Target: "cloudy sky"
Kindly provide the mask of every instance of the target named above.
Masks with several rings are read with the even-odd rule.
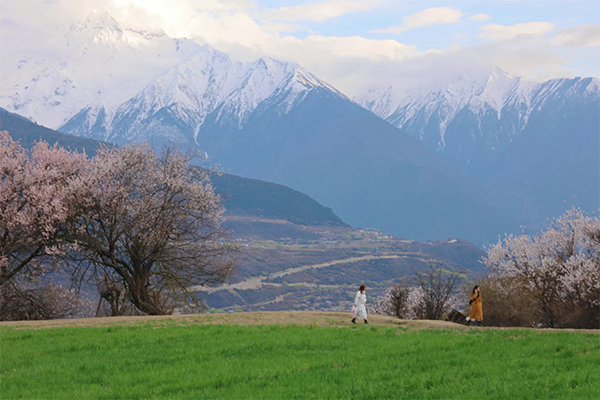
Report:
[[[176,0],[0,0],[0,56],[7,56],[16,52],[50,51],[48,38],[65,33],[73,23],[80,21],[90,13],[108,11],[121,25],[146,29],[162,29],[171,37],[187,37],[229,53],[237,59],[246,61],[265,55],[297,62],[350,95],[367,87],[394,84],[401,85],[434,79],[453,72],[494,65],[513,75],[536,81],[561,77],[600,76],[600,1],[497,0],[419,1],[384,0]],[[2,74],[6,73],[7,65],[2,64]]]

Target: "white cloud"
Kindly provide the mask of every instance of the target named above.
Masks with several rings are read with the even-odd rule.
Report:
[[[490,15],[482,13],[471,16],[469,19],[471,20],[480,21],[485,21],[490,19],[491,18]]]
[[[347,94],[358,93],[362,90],[374,87],[386,87],[391,85],[401,90],[421,85],[426,85],[487,70],[492,66],[496,66],[514,76],[518,76],[531,81],[542,81],[559,77],[573,77],[572,71],[563,66],[568,59],[553,49],[545,47],[536,41],[532,41],[519,47],[512,46],[509,42],[496,42],[461,48],[455,45],[450,51],[429,51],[400,61],[392,60],[379,60],[367,63],[362,60],[355,60],[345,63],[346,76],[353,76],[355,81]],[[343,80],[344,85],[348,84]]]
[[[265,18],[280,21],[292,22],[297,21],[310,21],[323,22],[346,14],[370,9],[372,5],[364,2],[339,0],[331,1],[308,3],[297,6],[266,10],[265,14]]]
[[[102,8],[108,11],[119,21],[131,21],[140,27],[159,27],[172,37],[193,37],[198,36],[198,32],[210,37],[223,36],[231,38],[237,37],[242,38],[245,44],[252,43],[259,33],[258,23],[251,17],[250,12],[258,8],[253,0],[205,0],[201,2],[190,0],[167,1],[161,0],[108,0]]]
[[[400,60],[417,54],[416,46],[409,46],[398,42],[394,40],[375,40],[363,38],[358,36],[350,37],[334,37],[310,36],[302,41],[303,45],[311,48],[318,47],[325,51],[330,52],[333,57],[357,57],[369,59],[383,59]]]
[[[290,36],[275,38],[263,44],[260,49],[241,48],[231,43],[224,43],[212,44],[221,50],[230,52],[245,60],[251,60],[266,54],[273,57],[295,62],[348,95],[355,93],[356,89],[381,78],[386,75],[367,76],[371,64],[380,65],[393,63],[410,59],[419,54],[415,46],[409,46],[393,40],[375,40],[358,37],[326,37],[318,35],[311,35],[303,39]],[[387,71],[388,76],[394,71]]]
[[[439,7],[435,8],[429,8],[411,15],[403,18],[403,25],[395,26],[386,29],[382,29],[371,31],[374,33],[390,33],[397,34],[412,29],[437,25],[458,23],[463,13],[459,10],[448,7]]]
[[[299,31],[302,27],[298,24],[292,24],[276,22],[266,21],[261,24],[263,29],[268,32],[272,32],[289,33]]]
[[[190,37],[231,54],[234,58],[249,61],[265,55],[296,62],[350,96],[365,87],[400,82],[406,85],[422,82],[454,72],[494,64],[513,75],[529,80],[541,80],[560,77],[598,75],[598,54],[594,47],[599,45],[599,25],[587,25],[558,29],[548,22],[536,22],[509,26],[489,25],[482,27],[482,36],[494,40],[475,46],[459,47],[455,45],[444,50],[432,49],[420,53],[415,45],[394,40],[375,40],[358,36],[342,37],[312,34],[302,39],[287,34],[299,27],[293,22],[267,20],[253,1],[208,1],[200,3],[193,0],[170,2],[155,0],[55,0],[37,3],[0,1],[1,35],[0,57],[3,69],[8,63],[7,52],[14,60],[20,51],[51,58],[53,47],[52,34],[58,33],[60,38],[71,24],[81,20],[94,9],[110,12],[118,22],[139,24],[141,28],[160,28],[173,37]],[[462,18],[460,11],[453,13],[429,12],[425,10],[405,18],[403,28],[415,28],[455,22]]]
[[[588,25],[584,25],[566,28],[561,29],[557,31],[556,43],[569,48],[592,47],[600,46],[600,24],[592,24]]]
[[[175,1],[153,0],[112,0],[113,4],[118,7],[133,7],[141,9],[170,13],[177,10],[186,9],[192,9],[200,11],[220,12],[235,11],[253,9],[258,9],[254,0],[204,0],[200,1],[194,0],[179,0]]]
[[[403,19],[404,25],[410,28],[414,28],[444,24],[450,24],[458,22],[462,15],[462,11],[446,7],[440,7],[438,8],[430,8],[407,17]]]
[[[509,26],[494,24],[485,25],[480,28],[482,32],[480,36],[496,40],[509,40],[517,37],[521,35],[541,35],[551,31],[554,29],[554,25],[549,22],[528,22],[526,23],[520,23]]]
[[[382,33],[399,34],[408,30],[408,29],[401,26],[391,26],[393,27],[382,29],[378,29],[370,31],[372,33]]]

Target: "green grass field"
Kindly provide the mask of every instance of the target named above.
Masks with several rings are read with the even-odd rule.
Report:
[[[383,398],[436,399],[600,399],[600,335],[593,333],[567,332],[545,332],[530,330],[425,329],[419,330],[399,327],[362,325],[338,327],[287,325],[200,325],[149,321],[138,325],[17,330],[13,327],[0,327],[0,399],[27,398],[105,398],[200,398],[207,399],[284,398],[347,398],[378,399]]]

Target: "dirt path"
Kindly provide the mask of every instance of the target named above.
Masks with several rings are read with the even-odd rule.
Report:
[[[192,290],[199,291],[206,293],[213,293],[220,290],[239,290],[258,289],[263,286],[265,280],[277,278],[296,273],[311,269],[317,269],[327,267],[334,265],[351,263],[361,261],[380,259],[395,259],[400,257],[398,255],[380,256],[370,256],[356,257],[332,261],[324,263],[300,266],[300,267],[291,268],[264,276],[254,277],[245,280],[234,284],[227,284],[217,287],[196,286],[191,288]]]
[[[0,332],[5,328],[22,329],[41,329],[71,327],[92,327],[125,326],[151,324],[156,326],[183,325],[214,325],[218,324],[239,325],[312,325],[338,327],[350,327],[354,326],[350,321],[351,317],[350,313],[307,311],[279,311],[277,312],[260,312],[180,315],[162,316],[140,316],[89,318],[61,320],[0,322]],[[482,329],[533,329],[531,328],[514,328],[470,327],[445,321],[421,320],[402,320],[392,317],[375,314],[370,314],[369,319],[370,324],[374,326],[384,326],[413,329],[453,329],[457,330]],[[563,331],[573,331],[600,334],[600,330],[580,330],[566,329]],[[534,329],[538,331],[547,331],[556,332],[564,330],[552,329]],[[362,322],[355,326],[363,326]]]
[[[156,324],[207,325],[220,324],[243,325],[289,325],[287,324],[330,326],[352,326],[350,313],[329,312],[293,311],[279,311],[277,312],[261,312],[177,315],[163,316],[136,316],[71,319],[40,321],[22,321],[0,322],[0,328],[7,327],[22,329],[37,329],[67,327],[98,327],[120,325],[136,325],[150,323]],[[467,329],[465,326],[443,321],[407,321],[387,316],[373,314],[368,317],[371,325],[396,326],[404,326],[414,328],[448,328]]]

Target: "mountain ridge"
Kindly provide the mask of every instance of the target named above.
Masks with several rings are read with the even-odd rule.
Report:
[[[270,98],[279,97],[279,112],[284,114],[310,91],[319,88],[331,91],[341,97],[345,95],[294,63],[283,62],[269,57],[262,57],[250,63],[233,62],[228,55],[206,45],[184,62],[171,68],[162,76],[134,96],[111,111],[101,106],[95,109],[88,106],[58,129],[62,131],[122,144],[132,141],[146,141],[164,136],[165,141],[191,145],[197,144],[196,136],[206,118],[211,114],[223,124],[235,124],[239,130],[254,111]],[[170,118],[178,122],[170,124],[160,122]],[[151,139],[146,133],[152,130]]]
[[[373,112],[405,131],[456,164],[462,165],[470,176],[477,181],[526,227],[537,230],[572,206],[580,206],[585,212],[596,213],[600,201],[600,78],[561,78],[539,83],[526,82],[495,69],[491,71],[468,79],[464,77],[451,77],[443,84],[433,84],[428,88],[413,92],[403,97],[391,87],[369,92],[354,99]]]
[[[418,138],[432,148],[443,153],[449,158],[465,165],[479,161],[483,153],[486,158],[499,148],[507,146],[526,129],[530,117],[540,111],[555,94],[559,93],[565,99],[596,98],[600,97],[600,78],[565,78],[553,79],[539,83],[525,81],[518,77],[512,77],[495,66],[488,71],[479,71],[473,74],[460,74],[446,79],[446,81],[433,83],[409,90],[401,91],[391,86],[380,89],[371,89],[357,95],[353,98],[356,102],[397,127]]]
[[[218,173],[211,175],[210,181],[214,186],[215,192],[223,198],[227,217],[234,216],[283,220],[302,225],[319,225],[337,227],[349,227],[329,208],[323,206],[307,195],[284,185],[227,174]],[[25,147],[30,148],[39,140],[45,140],[51,145],[55,144],[72,151],[84,152],[92,157],[101,146],[111,146],[109,144],[82,137],[61,133],[36,124],[23,117],[0,108],[0,130],[5,130]]]

